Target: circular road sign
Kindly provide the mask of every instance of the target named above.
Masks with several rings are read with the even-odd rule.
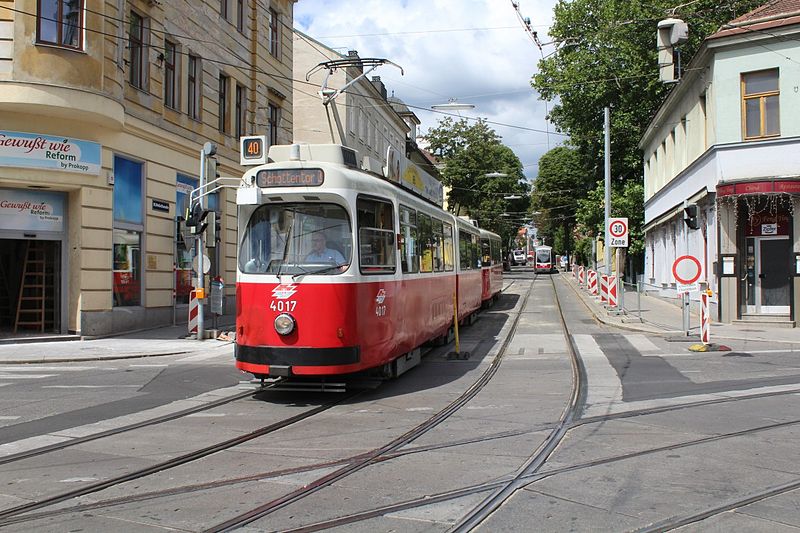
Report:
[[[679,284],[688,285],[695,283],[700,277],[702,269],[700,262],[696,257],[689,255],[684,255],[675,260],[672,267],[672,272],[675,279]]]
[[[610,222],[609,228],[609,232],[611,236],[617,238],[621,238],[626,235],[628,230],[626,220],[620,219],[615,219]]]

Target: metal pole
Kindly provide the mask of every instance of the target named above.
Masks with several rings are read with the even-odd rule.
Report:
[[[683,326],[686,336],[690,336],[690,315],[689,311],[690,305],[690,294],[688,291],[683,293],[683,311],[682,315],[683,321]],[[683,226],[685,249],[685,254],[689,255],[689,246],[688,225],[684,224]],[[684,210],[688,205],[688,200],[683,201]]]
[[[605,267],[607,276],[612,274],[611,265],[611,249],[609,246],[610,240],[608,222],[610,217],[611,199],[611,180],[610,176],[611,172],[610,161],[610,109],[607,105],[604,110],[604,135],[605,139],[604,162],[605,190],[605,239],[604,243],[605,255]]]
[[[642,321],[641,316],[641,297],[642,283],[641,281],[637,281],[637,301],[638,317],[640,322]]]
[[[196,287],[200,292],[200,296],[197,300],[198,304],[197,329],[197,340],[204,340],[204,310],[203,303],[205,295],[204,284],[204,244],[203,233],[199,232],[195,240],[197,257],[197,265],[198,269]],[[200,166],[199,187],[200,195],[199,202],[204,209],[205,197],[203,194],[205,186],[206,160],[206,146],[200,152]]]

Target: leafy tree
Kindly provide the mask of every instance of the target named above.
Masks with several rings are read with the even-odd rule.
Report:
[[[547,238],[547,242],[552,243],[557,252],[570,252],[572,248],[572,230],[575,225],[575,217],[579,199],[589,187],[591,182],[588,178],[589,174],[583,164],[577,151],[571,147],[561,146],[548,151],[539,159],[539,173],[533,185],[532,198],[532,210],[539,213],[536,218],[539,235]]]
[[[506,243],[517,227],[508,223],[502,215],[511,211],[524,212],[528,206],[528,186],[522,171],[522,163],[510,148],[501,143],[501,137],[482,120],[471,124],[465,119],[455,120],[451,117],[446,117],[424,137],[429,143],[429,150],[444,164],[440,171],[444,185],[449,187],[448,208],[457,215],[467,215],[478,220],[480,226],[498,233]],[[519,196],[519,199],[507,200],[512,195]],[[494,177],[490,174],[501,174]]]
[[[604,159],[603,108],[611,107],[611,175],[619,190],[612,194],[616,210],[617,195],[622,194],[630,206],[643,204],[643,199],[628,198],[639,190],[625,182],[642,183],[643,165],[638,143],[653,115],[672,87],[659,81],[656,42],[657,22],[669,16],[680,18],[689,24],[690,41],[680,46],[682,64],[686,65],[708,35],[714,32],[723,24],[761,5],[764,0],[732,0],[721,4],[714,0],[697,0],[679,5],[671,0],[657,0],[643,3],[630,0],[560,0],[554,9],[554,21],[549,33],[558,46],[556,52],[539,62],[539,72],[532,78],[532,85],[544,100],[556,101],[548,117],[559,131],[568,133],[583,166],[598,186],[581,204],[577,212],[583,238],[591,237],[597,224],[602,230]],[[631,236],[631,253],[642,253],[641,226],[642,213],[629,212]],[[615,215],[624,216],[621,212],[611,211]]]

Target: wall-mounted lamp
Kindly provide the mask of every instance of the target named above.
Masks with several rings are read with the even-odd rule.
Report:
[[[158,68],[160,68],[162,67],[165,60],[165,56],[163,52],[159,52],[156,58],[156,59],[158,63]]]

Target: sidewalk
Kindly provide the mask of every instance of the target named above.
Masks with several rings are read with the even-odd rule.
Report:
[[[66,336],[67,341],[57,337],[52,338],[60,340],[45,340],[32,342],[28,339],[23,339],[18,343],[11,341],[0,344],[0,364],[48,363],[140,358],[173,355],[197,355],[220,351],[229,350],[233,358],[233,341],[229,340],[208,339],[201,341],[184,338],[187,334],[187,325],[165,327],[117,336],[90,340],[81,340],[75,336]],[[224,326],[220,331],[225,332],[232,331],[234,326]]]
[[[599,322],[625,329],[669,337],[686,337],[683,327],[682,311],[680,307],[665,299],[643,293],[639,296],[641,305],[641,321],[639,321],[639,310],[637,304],[637,294],[633,292],[626,292],[625,297],[626,314],[616,314],[607,310],[599,301],[599,297],[592,296],[584,289],[580,287],[570,271],[558,274],[563,280],[583,302]],[[723,324],[712,321],[710,329],[710,338],[712,343],[725,340],[761,341],[792,343],[800,344],[800,328],[777,327],[759,323],[739,324]],[[690,317],[690,339],[699,340],[700,315],[692,313]]]

